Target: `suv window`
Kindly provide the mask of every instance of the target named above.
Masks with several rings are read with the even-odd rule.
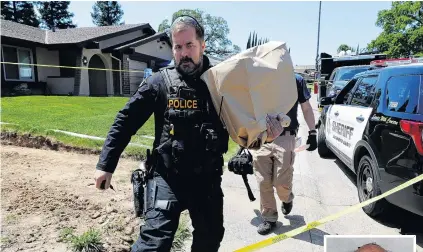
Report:
[[[389,111],[402,112],[415,114],[419,112],[419,100],[421,95],[420,88],[423,76],[423,75],[403,75],[401,76],[394,76],[389,79],[387,83],[386,90],[386,104]]]
[[[336,76],[334,76],[334,81],[343,80],[350,80],[357,74],[365,71],[369,69],[369,67],[363,67],[357,68],[353,67],[355,68],[340,68]]]
[[[351,105],[355,105],[369,107],[372,102],[375,95],[375,85],[377,80],[377,76],[369,76],[361,79],[361,80],[358,84],[358,86],[355,91],[352,97],[351,104]]]
[[[333,72],[330,77],[329,80],[334,80],[337,75],[337,72],[340,70],[337,70],[333,71]]]

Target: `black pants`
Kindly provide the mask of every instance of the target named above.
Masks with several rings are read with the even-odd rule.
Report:
[[[137,241],[132,246],[132,252],[141,252],[154,251],[159,252],[166,251],[170,251],[176,230],[178,226],[181,212],[188,209],[194,230],[193,233],[192,252],[217,252],[224,235],[223,216],[223,193],[221,187],[221,174],[212,176],[200,175],[161,175],[156,172],[154,178],[149,181],[147,187],[147,208],[145,216],[145,224],[140,227],[140,235]]]

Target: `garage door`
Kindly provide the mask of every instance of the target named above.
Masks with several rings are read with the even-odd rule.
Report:
[[[143,71],[141,72],[129,72],[130,86],[130,92],[131,94],[135,92],[142,81],[143,79],[144,73]],[[146,67],[147,69],[147,63],[133,60],[129,60],[129,70],[131,71],[135,70],[136,71],[140,71],[145,69]]]

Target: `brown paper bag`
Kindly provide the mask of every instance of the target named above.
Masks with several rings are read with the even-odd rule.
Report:
[[[241,146],[249,148],[255,145],[259,149],[267,138],[266,129],[266,115],[269,114],[275,115],[279,114],[283,116],[292,108],[298,97],[293,65],[291,58],[287,49],[286,43],[282,42],[271,41],[265,44],[250,48],[222,62],[205,72],[201,77],[206,83],[211,94],[212,100],[217,112],[220,113],[221,119],[226,126],[232,140]]]

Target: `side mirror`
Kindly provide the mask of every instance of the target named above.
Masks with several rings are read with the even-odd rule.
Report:
[[[322,97],[320,101],[320,105],[331,105],[333,102],[332,98],[330,97]]]

